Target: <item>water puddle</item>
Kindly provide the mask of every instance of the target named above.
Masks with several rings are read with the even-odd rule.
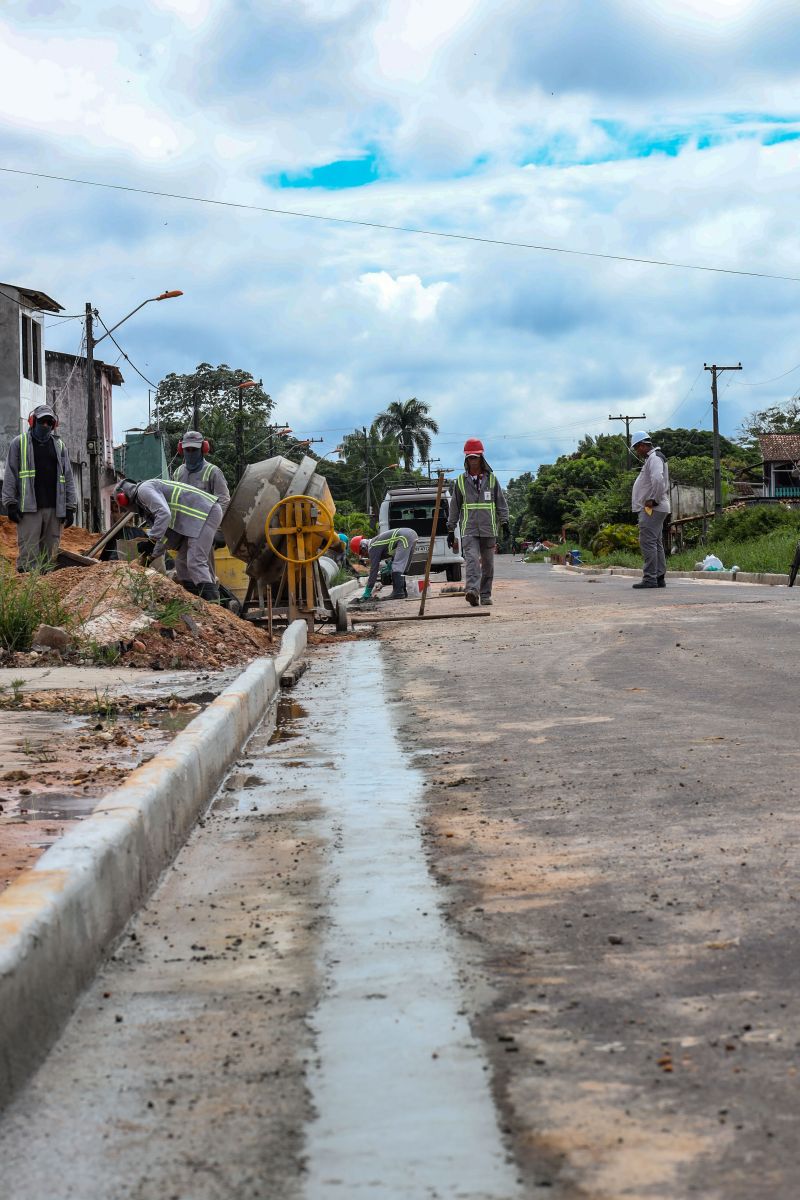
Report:
[[[275,742],[254,765],[269,778],[273,812],[301,782],[304,800],[322,806],[321,830],[331,851],[323,884],[329,900],[327,931],[324,936],[324,995],[312,1018],[318,1057],[308,1077],[317,1117],[307,1131],[305,1200],[360,1197],[376,1200],[457,1200],[512,1200],[519,1195],[513,1164],[509,1161],[498,1130],[485,1058],[470,1032],[457,980],[456,948],[439,912],[436,888],[427,869],[420,833],[422,778],[406,760],[394,734],[384,690],[383,662],[376,642],[343,645],[315,669],[312,714],[290,747]]]
[[[58,821],[82,819],[90,814],[101,797],[51,792],[40,792],[24,798],[18,811],[14,813],[15,820],[28,821]]]
[[[269,745],[294,739],[300,736],[299,722],[307,715],[307,710],[290,696],[281,695],[277,706],[276,727],[269,741]]]

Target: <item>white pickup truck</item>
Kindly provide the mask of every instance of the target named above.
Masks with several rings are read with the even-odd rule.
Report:
[[[412,487],[408,486],[389,488],[380,506],[378,523],[380,534],[392,528],[407,527],[415,530],[419,536],[407,574],[423,575],[432,531],[433,516],[437,489],[435,485]],[[444,491],[442,497],[435,537],[431,572],[445,572],[447,581],[458,583],[461,579],[464,560],[460,553],[448,548],[446,539],[450,497],[449,492]]]

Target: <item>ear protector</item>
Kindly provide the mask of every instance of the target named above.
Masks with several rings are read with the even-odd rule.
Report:
[[[123,492],[119,492],[115,494],[116,503],[120,509],[130,507],[130,501],[127,495]]]
[[[32,430],[36,422],[36,418],[35,413],[30,413],[28,417],[28,426]],[[59,423],[58,416],[54,418],[54,428],[58,427]]]
[[[203,439],[201,450],[203,455],[210,453],[210,444],[207,439]],[[185,453],[182,440],[178,442],[177,453],[182,456]],[[197,447],[186,447],[194,449]]]

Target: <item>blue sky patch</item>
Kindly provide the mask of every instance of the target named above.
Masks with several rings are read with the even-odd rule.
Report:
[[[376,154],[371,153],[359,158],[338,160],[299,172],[284,172],[266,177],[269,185],[284,188],[339,190],[364,186],[378,180],[382,175]]]

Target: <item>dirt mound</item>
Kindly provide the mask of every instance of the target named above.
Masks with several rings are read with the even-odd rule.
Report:
[[[64,549],[76,553],[85,553],[97,540],[99,535],[93,534],[84,529],[73,526],[68,529],[62,530],[61,545]],[[6,517],[0,515],[0,556],[14,562],[17,556],[17,539],[16,526]]]

